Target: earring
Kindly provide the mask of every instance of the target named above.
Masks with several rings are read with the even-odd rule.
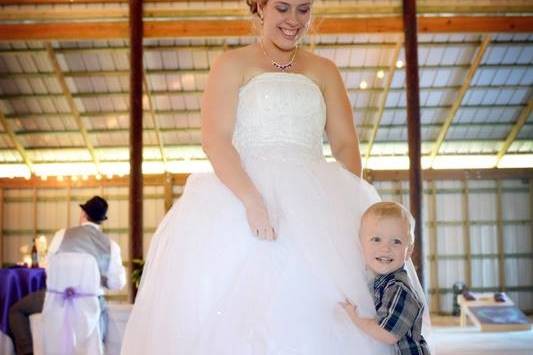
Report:
[[[260,20],[261,25],[265,24],[264,23],[264,20],[263,15],[262,17],[259,13],[258,15]]]

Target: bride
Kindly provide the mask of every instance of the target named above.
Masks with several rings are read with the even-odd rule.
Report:
[[[357,236],[360,216],[369,205],[379,199],[374,189],[361,179],[361,161],[351,107],[339,72],[333,62],[296,47],[310,23],[312,0],[247,0],[248,5],[262,28],[258,43],[223,53],[213,65],[203,97],[202,112],[203,147],[216,173],[190,175],[181,199],[175,204],[158,227],[149,251],[139,292],[125,331],[122,354],[221,355],[257,355],[390,354],[393,347],[378,343],[354,327],[337,303],[347,298],[357,305],[361,315],[373,317],[374,305],[368,288]],[[324,129],[337,163],[327,163],[322,154],[322,142]]]

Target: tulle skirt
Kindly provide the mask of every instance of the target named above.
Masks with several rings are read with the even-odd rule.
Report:
[[[138,295],[126,328],[122,349],[122,355],[147,354],[192,355],[259,355],[390,354],[394,348],[374,340],[353,325],[337,303],[347,298],[357,305],[360,314],[372,318],[375,314],[358,239],[359,219],[365,209],[380,198],[371,186],[337,164],[320,160],[298,164],[293,161],[268,161],[252,159],[245,164],[246,170],[260,191],[268,207],[278,238],[275,242],[262,241],[255,238],[248,225],[243,205],[214,174],[194,174],[189,177],[183,194],[164,218],[153,237]]]

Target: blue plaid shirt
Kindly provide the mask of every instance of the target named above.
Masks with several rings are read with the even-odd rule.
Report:
[[[430,354],[427,344],[421,333],[423,309],[423,303],[412,289],[407,273],[402,267],[394,272],[387,274],[378,276],[374,282],[374,298],[378,323],[381,327],[394,335],[399,339],[395,346],[396,354],[407,355],[426,355]]]

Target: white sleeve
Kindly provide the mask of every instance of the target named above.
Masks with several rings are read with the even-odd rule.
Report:
[[[124,287],[126,283],[126,272],[124,267],[122,263],[121,253],[120,248],[116,242],[110,239],[111,244],[110,257],[110,262],[107,274],[107,287],[112,290],[116,290],[120,289]]]
[[[65,229],[61,229],[56,232],[50,243],[47,251],[46,264],[47,266],[50,256],[56,253],[57,253],[58,250],[63,240],[65,232]]]

